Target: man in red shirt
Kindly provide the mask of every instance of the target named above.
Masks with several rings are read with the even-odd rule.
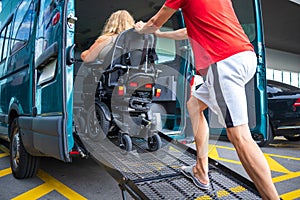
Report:
[[[167,0],[162,7],[147,23],[141,22],[136,23],[135,28],[140,33],[154,33],[181,7],[186,25],[186,29],[182,29],[171,33],[158,33],[157,35],[176,39],[189,38],[194,53],[196,69],[201,74],[206,76],[205,82],[194,92],[187,104],[193,128],[197,152],[197,160],[195,166],[182,166],[182,173],[193,181],[196,186],[202,189],[209,189],[210,186],[208,174],[208,140],[209,128],[205,117],[203,111],[208,107],[218,115],[219,122],[226,127],[227,135],[234,146],[245,169],[256,186],[263,199],[280,199],[272,180],[269,166],[262,152],[255,142],[252,138],[248,124],[247,105],[245,90],[245,85],[254,75],[256,71],[257,60],[253,47],[238,21],[233,8],[231,0]]]

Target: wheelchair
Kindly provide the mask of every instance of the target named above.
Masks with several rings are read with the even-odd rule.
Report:
[[[117,38],[113,47],[106,57],[106,61],[102,64],[105,70],[101,71],[93,70],[100,76],[95,96],[95,114],[101,129],[89,134],[95,141],[100,137],[101,133],[107,136],[117,136],[119,146],[126,151],[131,151],[133,147],[132,137],[146,139],[149,151],[155,151],[162,147],[161,139],[156,129],[156,122],[155,118],[152,114],[150,108],[151,103],[154,96],[159,96],[160,92],[159,89],[155,89],[155,81],[159,73],[155,67],[155,63],[157,56],[155,52],[156,38],[154,34],[139,34],[132,28],[121,33]],[[87,120],[91,122],[95,119],[92,118]]]

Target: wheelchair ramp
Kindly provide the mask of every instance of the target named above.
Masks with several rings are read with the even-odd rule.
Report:
[[[252,182],[237,174],[214,160],[209,159],[209,173],[211,184],[210,189],[206,191],[199,189],[179,171],[180,167],[184,165],[190,165],[195,164],[196,151],[182,144],[172,140],[167,136],[161,134],[163,144],[162,148],[155,152],[148,152],[146,149],[146,142],[141,139],[133,139],[134,147],[133,151],[129,152],[122,151],[116,144],[116,138],[109,139],[105,138],[100,141],[93,141],[87,138],[82,138],[86,147],[97,162],[104,166],[109,173],[119,184],[123,192],[126,191],[135,199],[231,199],[261,199]]]

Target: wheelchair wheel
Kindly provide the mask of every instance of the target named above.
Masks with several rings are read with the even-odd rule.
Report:
[[[119,143],[120,148],[127,151],[131,151],[132,149],[132,141],[129,135],[125,134],[122,134],[121,138],[119,138],[120,142]]]
[[[109,129],[110,124],[108,120],[106,119],[102,109],[96,104],[95,107],[93,106],[92,105],[88,111],[87,122],[87,128],[88,132],[87,133],[88,137],[96,141],[103,139],[107,136]]]
[[[162,142],[160,137],[156,132],[154,135],[149,137],[148,140],[148,147],[150,151],[156,151],[161,148],[162,144]]]

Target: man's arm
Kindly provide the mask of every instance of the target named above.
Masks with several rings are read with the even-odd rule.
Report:
[[[153,33],[159,29],[176,11],[177,10],[175,10],[164,5],[163,5],[159,11],[147,22],[146,23],[140,22],[136,23],[135,26],[136,31],[140,33]]]
[[[172,31],[168,31],[162,32],[158,30],[154,33],[157,37],[172,39],[177,40],[181,40],[188,39],[187,31],[186,28],[182,28],[177,30]]]

